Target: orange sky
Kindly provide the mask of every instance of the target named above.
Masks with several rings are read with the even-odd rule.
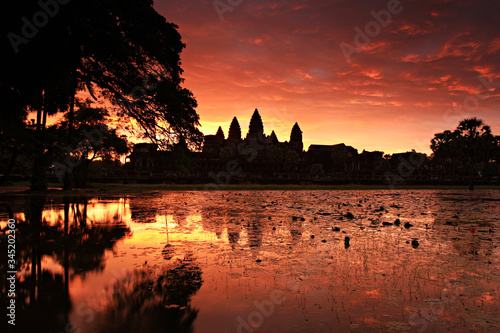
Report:
[[[253,109],[259,108],[267,135],[274,129],[280,141],[288,140],[292,126],[297,120],[303,132],[305,150],[311,143],[324,144],[346,143],[360,150],[380,150],[390,153],[413,149],[429,153],[429,142],[435,132],[456,128],[459,120],[467,116],[478,116],[492,127],[494,134],[500,134],[500,38],[499,3],[495,1],[441,0],[424,1],[320,0],[299,1],[281,0],[200,0],[196,1],[174,0],[157,0],[154,7],[170,21],[176,23],[187,46],[181,57],[186,87],[193,92],[199,105],[197,110],[201,117],[202,132],[213,135],[220,124],[226,135],[232,117],[237,116],[245,136]],[[355,44],[355,27],[366,33],[366,24],[369,28],[368,42],[361,39]],[[354,49],[348,63],[340,46],[343,41]],[[478,79],[480,75],[491,78],[490,92]],[[371,10],[378,14],[385,26],[377,25]],[[390,13],[392,20],[386,24],[382,9]]]

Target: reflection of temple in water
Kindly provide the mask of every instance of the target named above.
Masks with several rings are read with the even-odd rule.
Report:
[[[232,248],[234,249],[239,243],[240,239],[240,235],[243,229],[243,228],[240,221],[236,218],[231,218],[228,220],[227,227],[228,241]]]
[[[234,250],[237,245],[242,246],[244,244],[240,244],[241,234],[245,230],[249,247],[259,247],[262,245],[262,241],[264,234],[263,230],[266,224],[260,213],[255,213],[250,216],[242,215],[240,211],[232,211],[230,208],[216,207],[208,205],[201,208],[201,223],[204,230],[214,233],[219,239],[225,231],[227,234],[228,241]]]
[[[131,214],[132,221],[139,223],[173,222],[181,226],[186,224],[187,217],[191,214],[192,207],[188,206],[186,202],[182,203],[166,203],[163,201],[161,196],[152,195],[147,197],[130,198],[128,202]]]
[[[496,283],[489,274],[498,272],[498,242],[495,234],[488,231],[490,221],[496,219],[497,208],[486,200],[470,200],[469,194],[427,191],[408,191],[401,193],[390,191],[244,191],[195,192],[174,191],[121,199],[88,199],[81,197],[23,198],[22,204],[1,208],[0,217],[14,216],[19,220],[20,254],[19,295],[18,308],[21,331],[64,332],[66,322],[77,319],[80,332],[192,332],[216,323],[218,331],[238,331],[227,322],[234,318],[232,310],[246,307],[253,314],[255,301],[261,302],[279,287],[289,300],[303,292],[314,290],[311,309],[318,312],[319,324],[296,317],[298,308],[296,301],[278,304],[281,317],[261,328],[267,331],[283,331],[281,325],[289,323],[301,331],[322,331],[325,326],[331,330],[349,331],[352,315],[367,318],[374,313],[382,320],[398,320],[399,313],[388,319],[386,309],[392,309],[395,301],[405,308],[414,308],[439,298],[447,280],[464,281],[477,289],[466,301],[485,313],[494,314],[498,307],[495,289],[485,289]],[[388,216],[412,222],[413,227],[372,225],[369,217],[378,216],[382,205],[389,211]],[[146,225],[141,222],[145,210],[151,210],[157,223]],[[381,330],[377,322],[369,321],[361,331]],[[330,321],[332,311],[339,313],[345,326]],[[443,212],[442,221],[427,228],[436,218],[434,211]],[[359,220],[343,218],[347,208],[356,217],[365,216]],[[334,300],[334,295],[345,295],[346,306]],[[474,224],[479,234],[475,236],[465,227]],[[130,220],[133,209],[138,211],[137,220]],[[409,244],[417,236],[421,246]],[[467,220],[450,217],[454,215],[467,216]],[[435,331],[451,331],[438,326]],[[198,196],[197,200],[187,200],[191,196]],[[456,225],[446,224],[451,219]],[[500,200],[496,192],[493,199]]]

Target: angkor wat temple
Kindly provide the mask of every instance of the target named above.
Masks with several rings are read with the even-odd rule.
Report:
[[[338,182],[386,183],[389,170],[397,171],[403,161],[419,159],[427,161],[426,155],[412,152],[393,155],[389,158],[379,151],[365,151],[358,153],[357,149],[344,144],[326,145],[312,144],[304,151],[301,129],[297,122],[292,126],[289,140],[281,142],[273,130],[268,136],[264,131],[264,124],[257,108],[251,118],[247,134],[244,139],[238,119],[234,117],[226,135],[220,126],[215,135],[205,135],[202,150],[197,152],[190,151],[185,147],[177,147],[170,151],[160,151],[155,144],[140,143],[135,145],[132,152],[128,157],[125,166],[127,177],[152,182],[188,182],[195,183],[218,182],[223,184],[232,183],[294,183],[325,179]],[[407,168],[411,169],[411,174],[405,175],[405,180],[428,178],[429,174],[425,163],[412,164],[408,162]]]

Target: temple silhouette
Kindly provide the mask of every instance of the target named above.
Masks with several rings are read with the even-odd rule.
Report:
[[[303,150],[302,132],[297,122],[292,128],[290,136],[290,141],[280,142],[279,141],[274,131],[274,129],[268,137],[264,133],[264,127],[262,119],[257,109],[256,109],[253,114],[250,121],[248,133],[245,139],[242,139],[241,130],[238,119],[234,117],[230,125],[227,140],[220,125],[215,135],[205,135],[204,137],[203,154],[220,154],[223,148],[236,149],[243,143],[245,142],[252,146],[253,142],[256,149],[258,149],[259,144],[263,144],[267,147],[274,146],[279,146],[290,151],[294,151],[300,154]]]
[[[386,156],[380,151],[363,151],[359,154],[357,149],[342,143],[331,145],[311,144],[305,152],[303,144],[303,134],[298,123],[292,125],[288,141],[280,141],[273,129],[269,135],[265,134],[264,123],[257,108],[251,117],[247,135],[243,138],[240,124],[237,118],[233,118],[226,135],[220,125],[215,135],[205,135],[201,151],[190,151],[185,144],[180,143],[174,146],[173,150],[166,151],[158,150],[158,145],[146,143],[135,144],[124,167],[125,177],[143,182],[160,183],[202,183],[217,182],[225,184],[234,183],[286,183],[319,182],[346,183],[350,182],[367,183],[387,183],[388,175],[399,181],[404,178],[405,182],[428,181],[432,176],[432,172],[424,162],[428,160],[426,155],[414,151]],[[412,164],[408,162],[404,176],[399,170],[403,161],[413,161],[417,158],[421,162]]]

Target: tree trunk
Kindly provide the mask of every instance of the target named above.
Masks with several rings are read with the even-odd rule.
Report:
[[[36,123],[37,141],[35,151],[35,155],[33,163],[33,168],[31,182],[31,191],[42,191],[46,190],[47,186],[46,179],[43,169],[43,125],[42,118],[43,110],[45,105],[45,101],[42,107],[37,110],[37,125]]]
[[[47,179],[46,175],[48,170],[48,167],[46,159],[44,155],[45,131],[48,112],[47,99],[47,92],[43,90],[42,95],[42,104],[37,110],[37,122],[36,127],[37,141],[35,150],[35,154],[34,163],[31,182],[31,190],[36,191],[45,191],[47,188]]]
[[[13,169],[17,155],[18,155],[19,150],[17,146],[14,146],[10,161],[9,162],[8,166],[0,180],[0,185],[4,184],[7,180],[9,176]]]
[[[75,105],[75,95],[74,93],[71,99],[68,117],[67,143],[69,147],[70,146],[73,129],[74,103]],[[71,190],[75,186],[74,175],[71,173],[75,172],[74,168],[73,171],[71,172],[67,168],[64,175],[63,184],[63,190]]]
[[[85,188],[86,186],[87,179],[88,175],[88,169],[91,162],[92,161],[88,159],[84,159],[78,166],[74,168],[73,172],[74,186],[78,188]]]

